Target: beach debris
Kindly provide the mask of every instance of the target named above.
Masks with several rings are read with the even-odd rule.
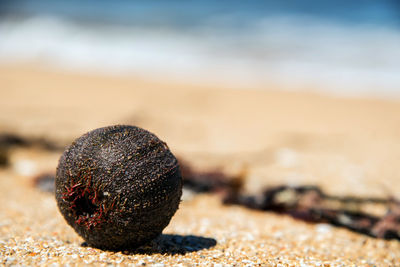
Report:
[[[44,138],[33,138],[23,137],[19,135],[11,133],[0,133],[0,167],[6,167],[10,164],[10,159],[11,149],[19,147],[23,147],[23,148],[36,146],[46,150],[52,151],[61,150],[64,146],[51,141]]]
[[[24,140],[17,136],[7,133],[4,133],[0,134],[0,167],[3,166],[7,166],[9,163],[10,148],[17,146],[25,145]]]
[[[54,193],[55,191],[55,173],[49,172],[45,172],[38,175],[33,178],[33,185],[41,191],[44,192],[50,193]]]
[[[0,146],[4,147],[21,146],[27,146],[29,142],[27,140],[16,134],[8,133],[0,133]]]
[[[400,202],[392,198],[376,198],[345,196],[335,196],[326,194],[318,186],[310,185],[294,186],[282,185],[265,188],[260,194],[248,195],[242,193],[242,188],[244,184],[244,175],[230,176],[222,172],[210,171],[205,171],[197,172],[186,162],[182,161],[184,186],[199,193],[220,193],[223,202],[228,205],[239,205],[252,209],[289,215],[297,219],[314,223],[323,223],[343,227],[356,232],[368,235],[373,237],[387,239],[396,239],[400,240]],[[365,205],[379,206],[388,212],[381,216],[373,215],[362,210]]]
[[[192,191],[196,193],[204,193],[209,192],[215,193],[226,194],[228,190],[230,194],[242,188],[245,178],[247,169],[245,167],[238,175],[227,175],[226,173],[219,169],[200,171],[196,170],[186,161],[181,158],[178,158],[178,162],[179,161],[185,189]]]
[[[391,239],[399,239],[400,233],[400,202],[392,198],[390,207],[386,214],[375,223],[372,229],[372,231],[373,235],[380,238]]]
[[[388,198],[364,198],[344,196],[346,197],[331,196],[324,193],[321,189],[316,186],[291,186],[283,185],[265,189],[261,195],[249,196],[234,193],[233,197],[229,195],[224,201],[225,204],[235,204],[244,206],[253,209],[265,211],[271,211],[283,214],[287,214],[297,219],[317,223],[328,223],[337,226],[344,227],[353,231],[379,238],[400,240],[400,204],[392,199]],[[362,205],[382,205],[388,210],[386,215],[382,216],[373,215],[362,211]]]
[[[138,247],[150,241],[161,234],[178,208],[182,192],[182,180],[178,161],[170,151],[167,145],[151,133],[143,129],[132,126],[117,125],[96,129],[87,133],[74,141],[71,146],[66,149],[60,159],[56,174],[56,199],[60,210],[67,222],[91,246],[103,249],[118,250]]]
[[[59,144],[55,142],[44,137],[26,137],[13,133],[0,133],[0,147],[10,148],[17,147],[29,147],[36,146],[46,150],[53,151],[64,149],[64,145]]]
[[[9,163],[9,153],[8,149],[0,146],[0,167],[3,167],[8,165]]]

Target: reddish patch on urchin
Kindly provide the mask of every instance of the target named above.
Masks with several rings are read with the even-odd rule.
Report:
[[[92,177],[88,176],[82,179],[82,175],[77,175],[80,179],[76,182],[71,181],[70,185],[65,187],[66,191],[62,194],[62,199],[69,203],[69,209],[74,213],[74,217],[76,218],[75,222],[80,225],[84,225],[87,229],[91,229],[102,224],[106,222],[106,216],[109,210],[104,204],[102,200],[103,196],[96,189],[92,184]]]

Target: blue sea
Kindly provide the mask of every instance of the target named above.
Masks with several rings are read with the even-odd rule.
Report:
[[[272,84],[280,88],[291,90],[312,90],[342,95],[393,97],[400,97],[400,0],[351,0],[322,1],[312,0],[293,1],[271,0],[221,0],[217,1],[203,0],[68,0],[10,0],[0,2],[0,63],[19,62],[37,62],[62,69],[105,73],[112,75],[130,75],[152,77],[163,77],[200,83],[204,82],[236,88],[265,88]]]

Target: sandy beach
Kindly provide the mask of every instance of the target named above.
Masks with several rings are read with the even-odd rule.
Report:
[[[14,134],[27,138],[42,138],[63,146],[89,130],[113,124],[128,124],[142,127],[154,133],[168,144],[172,152],[199,170],[220,169],[233,175],[246,167],[245,192],[254,193],[266,186],[285,185],[317,185],[329,194],[337,196],[378,197],[392,197],[400,199],[400,99],[351,98],[313,93],[284,91],[272,84],[251,88],[231,88],[209,84],[193,84],[153,77],[113,76],[58,71],[32,64],[19,65],[3,64],[0,68],[0,132]],[[7,265],[42,265],[61,264],[82,265],[90,264],[175,266],[179,264],[184,266],[220,264],[227,265],[299,266],[303,264],[313,266],[400,266],[400,241],[375,238],[325,223],[307,223],[285,215],[251,210],[238,206],[224,206],[216,194],[198,194],[186,196],[178,211],[150,253],[104,251],[80,245],[84,242],[66,223],[59,212],[53,194],[38,190],[33,184],[34,177],[45,172],[54,172],[62,150],[51,151],[35,146],[27,148],[13,148],[9,154],[9,165],[0,169],[0,263]]]

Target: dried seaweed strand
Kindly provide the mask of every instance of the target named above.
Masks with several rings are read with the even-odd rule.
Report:
[[[237,176],[229,176],[220,171],[197,172],[189,165],[185,162],[181,160],[181,167],[183,171],[184,186],[196,192],[203,193],[222,193],[223,197],[223,202],[228,205],[234,204],[257,210],[275,212],[289,215],[300,220],[317,223],[328,223],[337,226],[343,227],[356,232],[383,239],[395,239],[400,240],[400,202],[392,198],[367,198],[348,196],[335,196],[326,194],[319,187],[311,185],[297,186],[296,187],[285,185],[270,187],[263,190],[261,194],[253,195],[245,195],[241,193],[244,181],[244,174],[242,173]],[[382,216],[378,216],[362,212],[362,207],[367,204],[380,205],[386,210],[386,214]]]

